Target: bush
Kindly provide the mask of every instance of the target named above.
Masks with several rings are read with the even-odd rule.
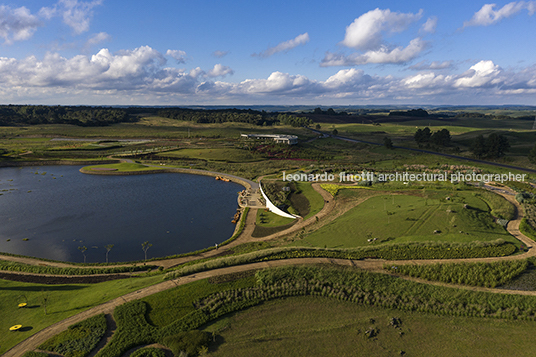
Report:
[[[249,263],[273,260],[297,258],[309,258],[318,257],[338,259],[360,259],[371,258],[391,260],[426,259],[444,259],[477,258],[497,256],[504,256],[513,254],[517,249],[513,244],[498,238],[498,240],[490,242],[455,243],[440,242],[418,243],[385,244],[369,247],[361,247],[349,249],[328,249],[304,247],[292,247],[274,248],[236,256],[225,257],[182,267],[165,275],[165,279],[171,279],[208,270]]]
[[[120,356],[131,348],[141,345],[151,344],[156,341],[157,328],[148,323],[145,316],[147,309],[146,303],[142,301],[134,301],[116,307],[114,311],[114,318],[118,326],[111,341],[95,356],[100,357],[113,357]]]
[[[525,271],[528,267],[528,260],[518,260],[516,261],[504,261],[489,263],[445,263],[425,265],[395,265],[385,264],[384,268],[393,272],[432,281],[438,281],[447,283],[462,284],[476,286],[493,287],[507,283]]]
[[[26,353],[22,356],[25,357],[49,357],[49,355],[47,353],[31,351],[27,351],[29,352],[24,352]]]
[[[175,335],[170,336],[163,338],[162,342],[166,347],[170,348],[174,355],[178,357],[181,352],[185,352],[189,356],[194,356],[198,355],[199,350],[203,347],[207,347],[209,340],[209,336],[207,332],[196,330],[181,332]]]
[[[107,330],[107,323],[104,314],[100,314],[70,326],[67,330],[59,334],[48,340],[39,346],[39,349],[59,353],[66,357],[85,357],[95,348]]]
[[[165,352],[161,349],[155,348],[143,348],[136,351],[129,356],[132,357],[166,357],[166,356]]]

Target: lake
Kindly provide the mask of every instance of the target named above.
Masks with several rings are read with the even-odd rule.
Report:
[[[85,254],[87,263],[106,262],[106,245],[114,244],[109,254],[109,262],[144,260],[143,242],[147,241],[152,245],[147,252],[147,258],[161,257],[198,250],[223,242],[232,236],[235,226],[231,221],[237,207],[237,192],[242,190],[243,186],[230,182],[223,182],[207,176],[173,173],[121,176],[90,175],[79,173],[80,166],[39,166],[35,167],[0,168],[0,252],[4,252],[71,262],[84,262],[84,256],[79,247],[87,247]]]

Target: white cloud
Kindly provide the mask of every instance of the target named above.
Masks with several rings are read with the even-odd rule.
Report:
[[[271,47],[257,54],[257,53],[252,54],[252,56],[261,57],[265,58],[273,55],[280,52],[285,52],[297,47],[297,46],[306,44],[310,39],[307,32],[297,36],[293,39],[279,43],[277,46]]]
[[[299,75],[291,75],[287,73],[277,72],[272,73],[267,79],[249,79],[242,82],[238,85],[242,92],[247,93],[280,93],[299,92],[307,87],[311,82],[306,77]]]
[[[498,10],[494,10],[496,4],[484,4],[481,9],[474,14],[471,20],[464,22],[463,27],[474,26],[488,26],[496,23],[505,18],[511,17],[521,11],[526,9],[531,16],[536,10],[536,1],[530,1],[528,2],[522,1],[508,3]]]
[[[207,75],[210,77],[226,76],[228,74],[232,75],[234,72],[230,67],[221,65],[222,64],[216,64],[213,68],[213,69],[208,72]]]
[[[226,56],[229,52],[227,51],[223,51],[217,50],[213,52],[212,55],[217,58],[222,58]]]
[[[326,53],[326,54],[320,65],[323,67],[332,66],[347,66],[371,64],[399,64],[406,63],[416,58],[427,46],[427,42],[422,40],[421,38],[414,38],[406,48],[398,47],[391,49],[386,46],[381,46],[377,49],[368,51],[363,54],[356,53],[349,55]]]
[[[438,20],[437,17],[433,16],[433,17],[428,18],[426,22],[422,25],[421,30],[422,32],[427,33],[435,33],[435,32],[437,25]]]
[[[95,34],[88,39],[84,47],[85,49],[103,42],[111,40],[111,36],[105,32],[101,32],[96,34]]]
[[[427,48],[428,43],[419,37],[413,39],[406,47],[390,45],[385,42],[383,37],[385,33],[392,33],[401,32],[407,29],[409,25],[419,20],[422,16],[423,11],[421,10],[417,13],[407,13],[391,12],[389,9],[381,10],[377,8],[362,15],[354,20],[346,29],[345,37],[341,44],[347,47],[356,49],[363,52],[353,53],[349,55],[327,52],[320,65],[323,67],[332,66],[350,66],[370,64],[402,64],[412,60],[418,56],[423,50]],[[431,30],[434,25],[432,21],[427,28]]]
[[[418,75],[408,77],[402,80],[403,85],[409,88],[415,89],[416,88],[430,88],[434,87],[443,86],[451,77],[446,77],[442,75],[437,75],[433,73],[426,73],[424,74],[416,74]]]
[[[33,55],[21,60],[0,56],[0,96],[14,103],[45,102],[60,103],[68,98],[73,104],[82,104],[91,99],[93,103],[108,104],[129,104],[128,98],[136,98],[148,104],[183,102],[212,103],[217,99],[225,103],[333,103],[350,99],[365,103],[427,102],[436,103],[496,103],[523,96],[529,101],[536,91],[536,65],[518,71],[502,69],[492,61],[484,60],[473,65],[464,73],[457,75],[444,73],[445,61],[420,65],[429,69],[425,72],[404,77],[384,76],[371,76],[361,69],[352,68],[339,70],[323,81],[310,79],[305,76],[275,71],[266,78],[250,78],[237,83],[222,80],[216,81],[210,79],[233,73],[230,68],[219,64],[206,71],[197,66],[188,70],[169,67],[163,54],[148,46],[113,53],[104,48],[90,56],[82,55],[67,58],[55,53],[47,53],[41,60]],[[432,66],[443,72],[434,72]]]
[[[28,40],[41,24],[37,17],[31,14],[25,6],[13,9],[8,6],[2,5],[0,7],[0,37],[4,38],[6,44],[11,44],[15,41]]]
[[[89,30],[90,22],[93,15],[93,8],[102,4],[102,0],[95,0],[86,2],[75,0],[60,0],[52,7],[42,7],[39,14],[46,19],[50,19],[57,16],[61,16],[65,24],[72,28],[75,34],[80,34]]]
[[[185,63],[186,61],[186,52],[179,50],[172,50],[168,49],[166,53],[166,55],[171,57],[177,61],[177,63]]]
[[[383,32],[389,32],[394,33],[403,31],[412,23],[420,19],[422,15],[422,9],[417,14],[407,13],[391,12],[389,9],[383,10],[377,8],[362,15],[346,28],[345,38],[341,43],[348,47],[360,50],[374,50],[380,47],[383,43]]]
[[[483,60],[474,65],[470,67],[469,71],[468,71],[463,74],[455,81],[454,86],[457,87],[480,87],[491,84],[496,84],[499,82],[498,77],[501,71],[500,67],[489,60]]]
[[[418,63],[409,67],[409,69],[416,70],[434,70],[447,69],[452,68],[453,64],[453,61],[442,61],[444,62],[434,61],[430,63],[429,63],[425,61],[422,61]]]

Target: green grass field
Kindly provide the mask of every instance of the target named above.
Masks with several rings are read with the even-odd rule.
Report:
[[[241,162],[245,162],[260,161],[264,159],[264,156],[259,154],[250,152],[246,150],[231,148],[212,148],[208,149],[201,148],[197,149],[183,149],[160,154],[160,156],[178,158],[191,158],[212,161]]]
[[[346,248],[387,242],[434,241],[466,242],[475,241],[490,241],[501,238],[513,242],[518,242],[503,228],[494,222],[487,204],[470,192],[458,192],[451,197],[451,192],[445,191],[433,191],[429,190],[424,193],[425,197],[421,197],[423,193],[383,195],[372,197],[326,225],[306,236],[302,242],[298,241],[294,245],[310,245],[319,247],[340,248]],[[355,195],[359,195],[359,190],[351,190]],[[450,196],[450,201],[445,199]],[[463,205],[468,205],[467,210]]]
[[[216,331],[220,335],[219,344],[211,347],[210,356],[261,356],[265,357],[274,356],[400,356],[402,351],[408,356],[454,356],[488,357],[493,356],[528,356],[536,354],[536,347],[530,341],[536,328],[536,322],[527,321],[443,316],[358,305],[327,298],[300,297],[273,301],[261,305],[222,319],[206,327],[206,331]],[[399,329],[389,325],[392,317],[400,318],[401,323]],[[365,331],[375,329],[378,334],[372,338],[365,337]]]
[[[94,171],[93,169],[102,169],[100,168],[109,169],[115,169],[111,172],[134,172],[139,171],[156,170],[169,168],[169,166],[163,167],[155,167],[153,166],[149,167],[141,164],[133,163],[119,163],[115,164],[111,164],[97,165],[87,166],[82,169],[89,172]]]
[[[256,225],[263,227],[276,227],[286,225],[293,223],[295,219],[283,217],[275,214],[271,212],[264,210],[258,210],[257,212]]]
[[[162,277],[158,275],[149,277],[123,279],[95,284],[71,284],[49,285],[16,282],[0,279],[0,311],[2,312],[0,320],[0,331],[6,331],[0,335],[0,355],[15,345],[46,327],[71,316],[117,297],[161,281]],[[7,333],[10,327],[17,324],[23,325],[22,331]],[[18,303],[27,302],[29,306],[25,308],[17,308]],[[47,313],[45,316],[43,297],[47,297]]]

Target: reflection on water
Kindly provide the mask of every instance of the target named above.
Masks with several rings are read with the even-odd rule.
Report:
[[[240,185],[215,180],[206,176],[167,173],[163,174],[120,176],[87,175],[79,172],[80,166],[49,166],[45,167],[0,168],[0,251],[51,259],[80,262],[84,259],[82,252],[78,247],[86,247],[85,255],[88,262],[104,262],[106,253],[105,245],[114,244],[109,254],[109,262],[144,259],[144,253],[140,245],[148,240],[153,246],[148,250],[148,258],[172,255],[204,248],[226,240],[233,234],[234,226],[230,221],[236,209],[237,192],[243,189]]]

